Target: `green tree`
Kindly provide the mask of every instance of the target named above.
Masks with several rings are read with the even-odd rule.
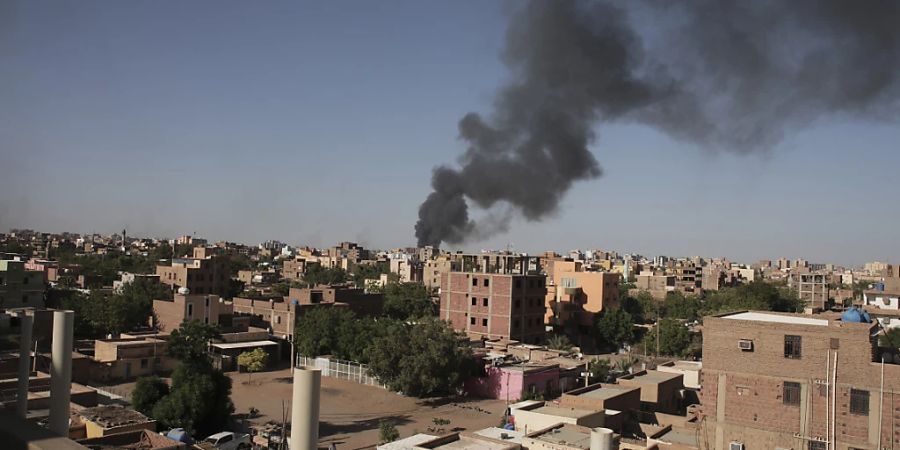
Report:
[[[277,283],[272,286],[272,290],[274,294],[284,297],[289,295],[290,288],[290,284],[282,282],[283,283]]]
[[[630,314],[634,323],[644,323],[656,320],[657,316],[660,312],[659,302],[647,291],[640,291],[636,297],[626,296],[620,300],[620,307]]]
[[[231,380],[220,371],[214,369],[208,365],[198,367],[185,364],[180,365],[173,374],[171,392],[156,403],[150,415],[169,428],[182,427],[192,435],[205,436],[225,429],[234,410],[234,406],[230,399],[231,387]]]
[[[610,376],[611,368],[609,360],[605,359],[596,359],[592,361],[588,365],[590,375],[590,379],[596,382],[608,382]]]
[[[372,264],[359,264],[354,266],[351,272],[351,278],[357,288],[365,288],[365,280],[370,279],[378,279],[381,275],[390,273],[390,267],[388,262],[384,261],[378,261]]]
[[[402,322],[391,322],[387,324],[381,335],[377,336],[369,349],[369,369],[374,376],[393,390],[402,392],[408,395],[422,397],[448,394],[455,391],[469,375],[473,368],[473,360],[472,351],[465,337],[457,333],[445,322],[430,317],[412,325]]]
[[[900,349],[900,328],[893,328],[889,330],[883,335],[879,338],[879,345],[882,347],[894,349]]]
[[[598,346],[610,349],[616,349],[620,348],[624,345],[631,342],[634,337],[633,328],[633,322],[630,314],[621,308],[616,308],[612,309],[604,309],[596,318],[594,329],[594,336]]]
[[[296,350],[300,355],[312,357],[321,355],[342,353],[339,347],[339,337],[342,332],[346,332],[346,328],[341,327],[344,323],[356,321],[355,313],[347,309],[324,306],[310,309],[297,321],[296,330],[294,335]]]
[[[680,291],[668,292],[663,305],[663,315],[667,317],[688,320],[696,320],[698,317],[698,312],[700,308],[700,302],[698,298],[693,296],[685,296]]]
[[[164,397],[169,394],[170,390],[168,384],[163,380],[156,376],[146,376],[138,379],[131,395],[131,403],[136,410],[146,415],[150,415],[155,405]]]
[[[257,348],[251,351],[245,351],[238,355],[238,365],[244,367],[248,374],[248,381],[251,381],[252,373],[262,371],[267,365],[269,354],[261,348]]]
[[[385,286],[383,291],[384,299],[384,314],[390,317],[403,320],[432,316],[435,316],[435,307],[434,303],[431,299],[431,293],[429,289],[420,283],[410,283],[390,283]]]
[[[755,281],[737,287],[724,289],[708,294],[701,307],[701,314],[706,315],[711,315],[743,310],[754,310],[792,312],[802,312],[805,305],[803,301],[799,299],[795,292],[784,287],[762,281]]]
[[[214,368],[207,354],[207,346],[210,340],[220,335],[215,327],[195,321],[183,322],[179,328],[171,332],[167,346],[167,354],[181,362],[173,373],[170,393],[162,398],[153,406],[151,416],[169,428],[180,427],[185,428],[191,435],[207,435],[224,429],[227,425],[234,406],[230,398],[231,388],[231,380],[220,371]]]
[[[684,355],[690,344],[690,338],[688,330],[682,323],[677,320],[669,318],[664,318],[645,336],[644,343],[645,347],[649,349],[655,349],[657,344],[657,333],[659,333],[659,354],[663,355],[680,356]]]
[[[564,335],[553,335],[547,340],[546,345],[550,349],[563,351],[567,352],[571,351],[573,346],[569,339]]]
[[[316,264],[308,267],[304,275],[304,281],[310,286],[338,284],[343,283],[347,281],[347,273],[343,269],[338,267],[330,268],[325,268],[320,265]]]
[[[399,432],[393,422],[385,420],[379,421],[379,438],[381,443],[387,443],[392,442],[397,440],[400,436]]]
[[[211,340],[220,336],[216,327],[211,325],[205,324],[196,319],[191,321],[183,322],[180,327],[172,331],[168,340],[166,349],[167,355],[179,360],[183,365],[190,365],[205,366],[210,364],[208,353],[208,347]]]

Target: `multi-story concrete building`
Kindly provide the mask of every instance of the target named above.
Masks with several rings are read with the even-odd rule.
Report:
[[[807,311],[820,311],[828,308],[829,298],[828,278],[825,274],[813,273],[793,273],[788,279],[788,285],[791,289],[795,290],[800,300],[804,301]]]
[[[660,299],[664,298],[668,292],[674,291],[675,287],[675,277],[671,275],[656,274],[648,270],[637,275],[635,287],[639,290],[648,292],[654,297]]]
[[[763,312],[739,312],[704,319],[703,364],[701,372],[701,436],[708,436],[710,449],[800,449],[809,450],[884,449],[900,445],[900,397],[890,394],[900,389],[900,365],[875,363],[879,358],[874,336],[879,330],[877,324],[842,320],[836,314],[809,315]]]
[[[301,281],[308,267],[308,261],[304,258],[296,258],[292,260],[286,260],[283,262],[282,273],[283,278],[288,281]]]
[[[234,298],[231,305],[235,315],[251,317],[250,325],[270,330],[270,334],[276,337],[288,340],[292,339],[297,320],[312,308],[323,307],[341,307],[348,308],[356,314],[375,316],[380,315],[383,305],[383,294],[366,294],[363,289],[350,288],[343,286],[320,286],[315,288],[290,288],[289,295],[281,299],[260,299]]]
[[[161,331],[168,332],[178,328],[184,321],[198,320],[206,324],[217,325],[222,317],[232,315],[232,308],[230,303],[225,303],[218,295],[209,295],[176,293],[171,300],[153,300],[153,308],[157,321],[154,325]]]
[[[700,266],[690,262],[681,262],[675,266],[674,270],[675,278],[675,289],[685,294],[691,294],[700,293],[702,286],[702,270]]]
[[[40,271],[25,270],[25,262],[16,260],[0,260],[0,308],[18,308],[29,307],[40,308],[44,306],[44,294],[45,290],[44,273]]]
[[[453,265],[448,257],[442,256],[432,260],[425,260],[423,267],[423,272],[422,281],[425,286],[432,290],[438,290],[440,287],[441,279],[452,271]]]
[[[546,287],[546,277],[539,274],[510,274],[475,272],[471,273],[459,272],[451,272],[441,279],[440,310],[440,318],[449,321],[456,330],[464,332],[473,337],[494,339],[499,338],[510,339],[528,343],[539,343],[544,339],[544,326]]]
[[[615,307],[618,303],[621,274],[608,272],[589,272],[581,271],[581,263],[574,261],[554,261],[552,274],[548,274],[548,279],[546,303],[547,311],[545,319],[546,323],[557,326],[565,326],[571,319],[581,326],[589,326],[593,324],[594,316],[606,308]]]
[[[193,258],[174,258],[169,265],[158,265],[156,271],[161,283],[169,285],[176,291],[182,287],[187,288],[191,294],[214,294],[220,296],[227,296],[230,283],[230,275],[229,258],[225,255],[214,254],[214,248],[195,247],[193,251]]]

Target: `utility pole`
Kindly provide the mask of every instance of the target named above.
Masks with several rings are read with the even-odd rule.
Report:
[[[659,358],[660,350],[660,339],[661,329],[660,324],[659,305],[656,305],[657,318],[656,325],[657,330],[656,331],[656,355],[657,359]]]

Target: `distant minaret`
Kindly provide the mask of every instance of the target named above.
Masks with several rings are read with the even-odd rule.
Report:
[[[123,228],[122,233],[122,249],[124,252],[127,247],[126,234],[126,229]]]

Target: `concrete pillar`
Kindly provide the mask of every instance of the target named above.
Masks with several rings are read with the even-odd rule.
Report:
[[[590,445],[590,450],[617,450],[617,446],[615,443],[613,430],[606,428],[595,428],[591,430]]]
[[[49,429],[53,432],[62,436],[68,436],[70,412],[71,382],[73,338],[74,316],[73,311],[53,311],[53,330],[51,354],[52,364],[51,363]]]
[[[321,375],[320,370],[298,369],[294,370],[292,396],[291,434],[289,443],[290,449],[316,449],[318,444],[319,410]]]
[[[33,317],[22,312],[19,316],[21,330],[20,335],[20,343],[18,369],[17,402],[16,408],[17,414],[20,418],[26,418],[27,412],[28,394],[29,380],[31,369],[31,356]]]

